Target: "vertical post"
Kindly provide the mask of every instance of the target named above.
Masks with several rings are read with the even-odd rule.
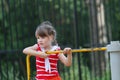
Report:
[[[30,77],[30,55],[27,55],[26,57],[26,61],[27,73],[27,80],[31,80]]]
[[[111,74],[112,80],[120,80],[120,42],[118,41],[110,41],[112,42],[108,45],[107,46],[107,51],[110,52],[110,60],[111,70]]]

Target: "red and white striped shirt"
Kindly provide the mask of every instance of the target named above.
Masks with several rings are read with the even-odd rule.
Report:
[[[58,54],[50,54],[52,55],[48,56],[48,59],[50,63],[51,71],[49,72],[50,71],[46,71],[45,66],[45,59],[44,58],[40,58],[38,55],[36,58],[36,71],[37,69],[36,73],[37,71],[36,80],[44,80],[48,79],[52,77],[59,76],[59,74],[57,68]],[[42,50],[38,44],[38,48],[37,51],[42,51]],[[57,46],[56,50],[57,50],[61,49]],[[54,46],[53,45],[53,47],[54,47]]]

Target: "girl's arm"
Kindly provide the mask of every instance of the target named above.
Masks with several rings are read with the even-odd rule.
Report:
[[[34,56],[40,56],[41,58],[45,58],[49,55],[45,53],[40,51],[37,51],[37,44],[34,45],[29,47],[26,47],[23,51],[24,54],[26,54]]]
[[[72,62],[72,55],[71,48],[65,48],[63,53],[60,53],[58,56],[61,62],[66,66],[71,66]],[[65,55],[63,54],[67,54],[67,58]]]

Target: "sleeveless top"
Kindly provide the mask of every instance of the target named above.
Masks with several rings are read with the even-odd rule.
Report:
[[[45,58],[41,58],[38,56],[36,56],[36,71],[37,69],[36,74],[37,72],[36,76],[36,80],[45,80],[56,76],[60,76],[59,75],[57,68],[58,54],[52,54],[47,57],[47,58],[49,61],[50,65],[49,65],[51,69],[49,70],[51,71],[47,70],[46,72],[45,63]],[[53,48],[57,48],[54,50],[59,50],[61,49],[57,46],[53,46]],[[40,48],[39,44],[37,50],[38,51],[42,51],[42,48]]]

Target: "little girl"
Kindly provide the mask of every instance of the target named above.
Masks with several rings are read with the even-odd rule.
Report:
[[[37,44],[34,45],[26,48],[23,51],[23,53],[28,54],[34,56],[36,56],[36,80],[61,80],[61,79],[58,72],[57,67],[57,61],[59,60],[66,66],[70,66],[72,62],[72,55],[71,48],[65,48],[63,51],[63,53],[50,54],[46,54],[46,51],[51,51],[60,50],[60,47],[55,44],[56,38],[56,32],[54,28],[53,28],[51,23],[48,21],[46,21],[42,23],[37,27],[35,34],[35,35],[37,39]],[[66,56],[63,54],[67,54],[67,56]]]

